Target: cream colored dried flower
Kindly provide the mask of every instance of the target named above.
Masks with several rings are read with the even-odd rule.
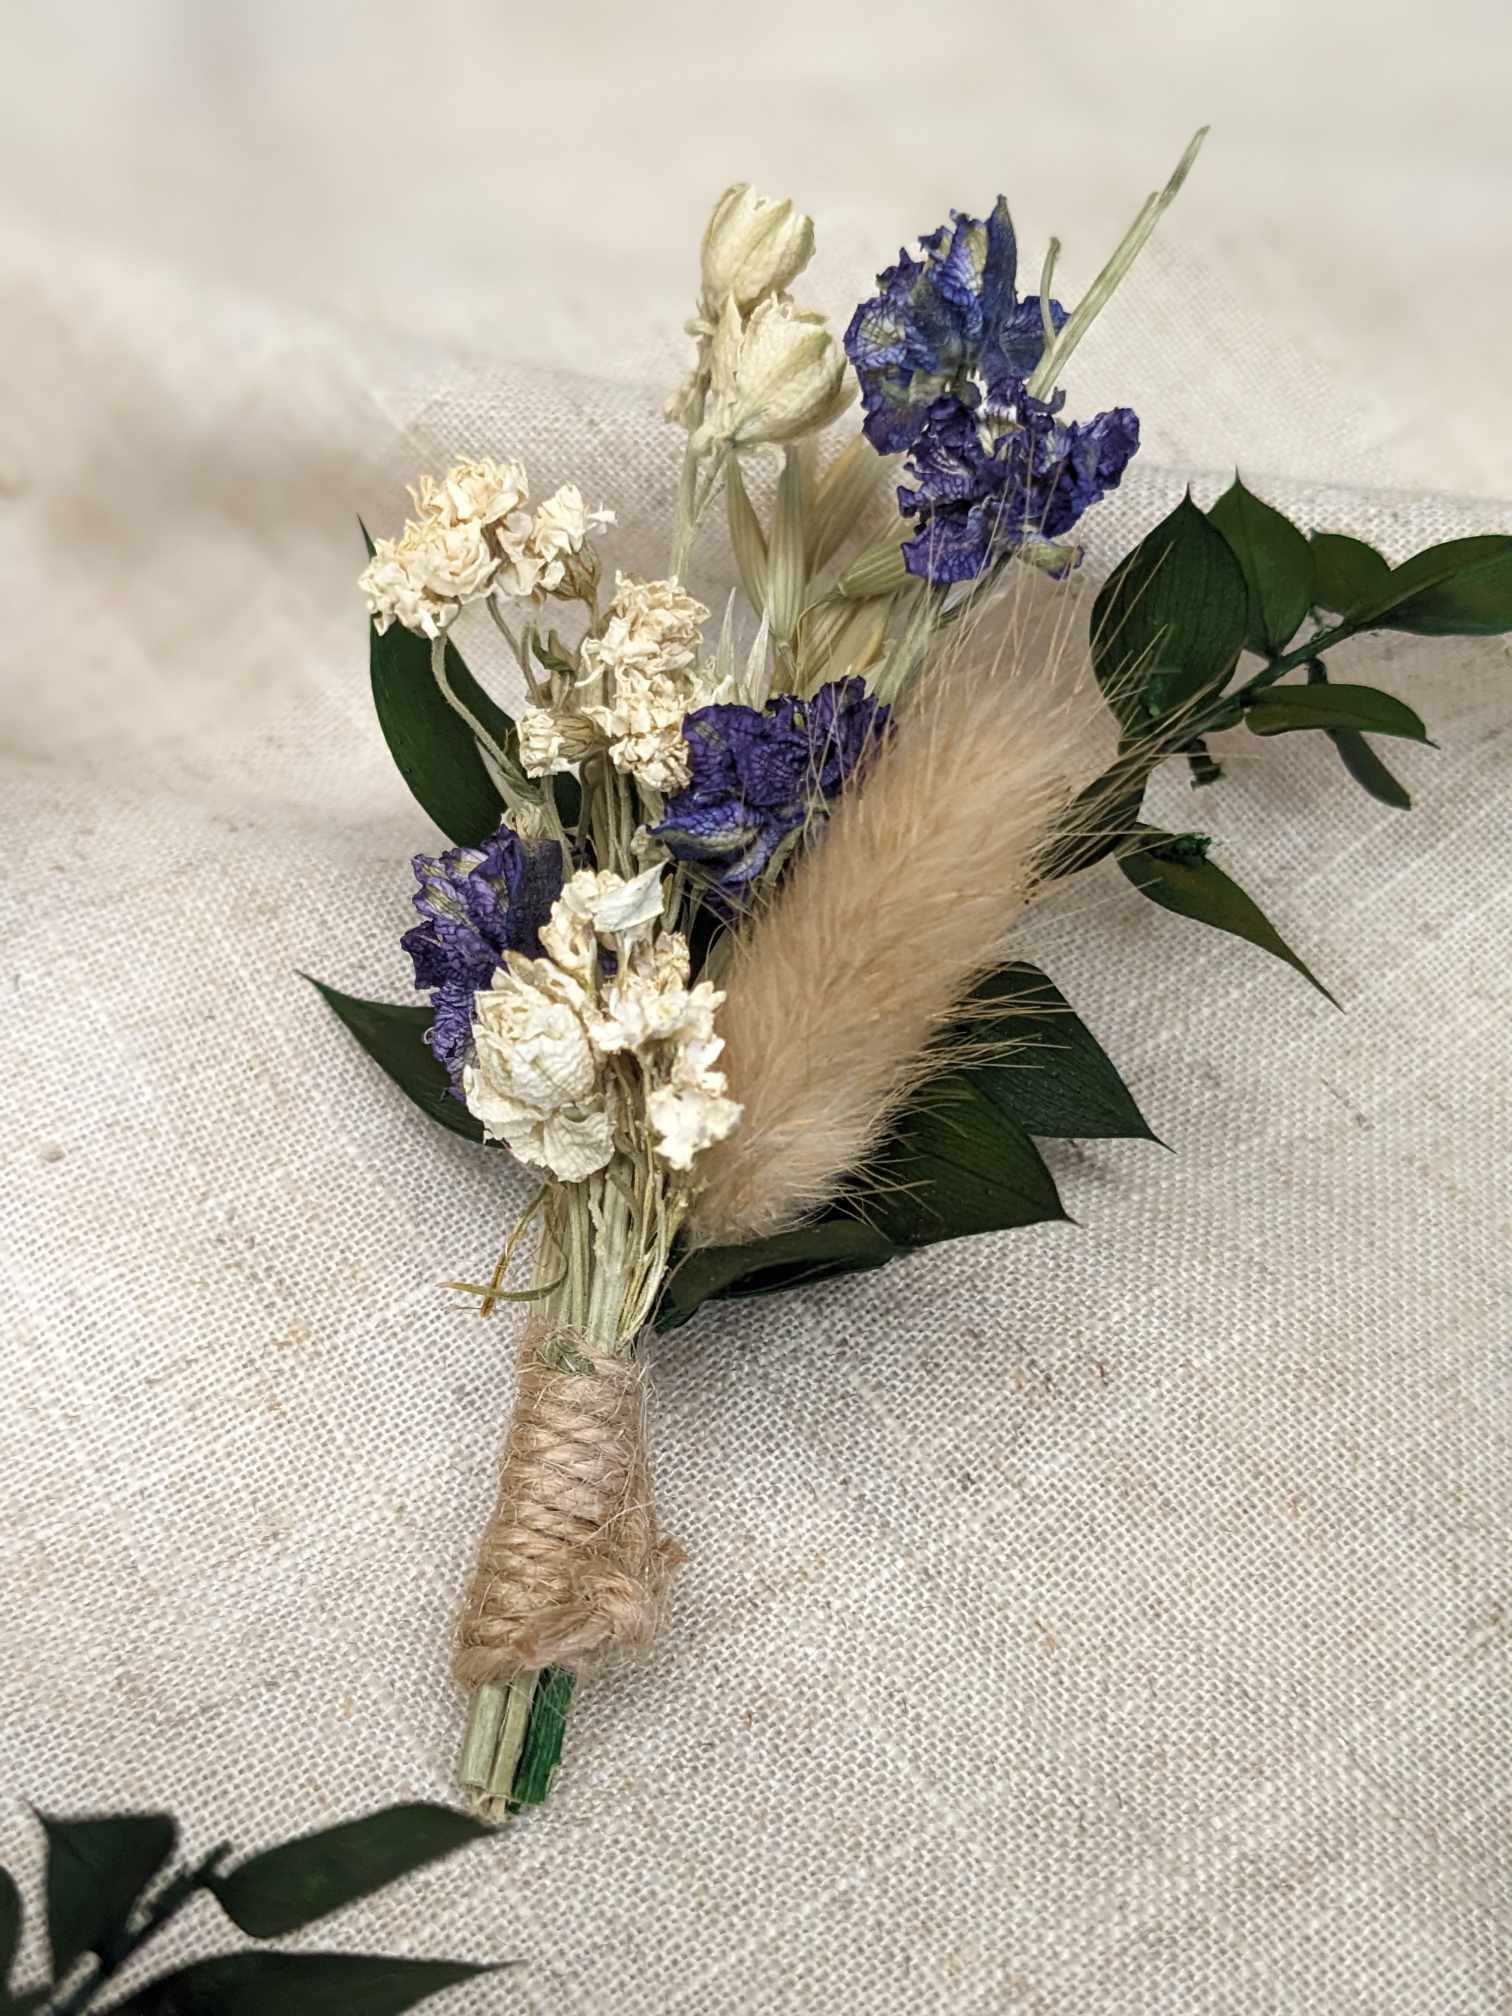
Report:
[[[487,592],[498,563],[488,544],[482,527],[476,520],[452,524],[426,523],[421,528],[423,535],[416,545],[416,560],[427,590],[438,599],[463,604]]]
[[[689,948],[681,933],[660,932],[652,944],[641,943],[627,955],[602,995],[602,1012],[590,1029],[593,1045],[602,1055],[634,1054],[647,1087],[646,1110],[657,1135],[656,1152],[671,1168],[688,1171],[697,1152],[728,1135],[739,1122],[741,1107],[727,1097],[726,1077],[714,1067],[724,1045],[714,1029],[714,1015],[725,996],[707,980],[690,985]]]
[[[662,913],[661,864],[657,864],[628,880],[608,870],[575,872],[567,881],[540,933],[543,950],[568,972],[590,985],[596,977],[600,944],[620,956],[643,942]]]
[[[587,511],[578,486],[566,484],[540,506],[534,517],[516,513],[495,532],[502,558],[498,586],[507,594],[517,597],[553,593],[567,585],[574,593],[580,584],[569,578],[572,564],[592,532],[614,522],[614,512],[602,509]]]
[[[527,776],[532,778],[567,770],[570,762],[565,756],[562,731],[554,713],[546,708],[531,706],[522,710],[517,719],[518,746],[521,766]]]
[[[584,715],[606,739],[613,764],[648,788],[665,794],[683,787],[690,777],[681,724],[688,710],[704,702],[695,668],[701,643],[701,626],[710,613],[672,580],[646,581],[618,574],[614,598],[602,636],[585,641],[581,653],[585,684],[599,682],[606,697],[583,708]]]
[[[610,757],[617,769],[636,778],[644,786],[665,795],[682,789],[690,780],[689,756],[681,727],[686,713],[700,703],[694,684],[674,674],[647,671],[630,662],[616,674],[614,704],[590,706],[583,711],[607,740]]]
[[[791,199],[771,199],[743,183],[728,188],[715,204],[701,244],[701,275],[704,304],[709,316],[716,316],[727,298],[743,311],[766,296],[786,290],[811,259],[814,249],[813,219],[796,210]]]
[[[823,315],[798,309],[787,299],[763,300],[744,323],[731,300],[725,303],[711,349],[711,401],[707,417],[694,437],[694,447],[704,453],[723,446],[738,451],[795,441],[828,425],[847,407],[854,393],[846,374],[846,356],[827,329]]]
[[[408,522],[400,539],[375,541],[374,555],[358,582],[381,636],[393,621],[433,639],[441,635],[464,605],[488,591],[498,564],[477,521],[450,524],[434,517]]]
[[[645,580],[617,572],[614,595],[601,637],[586,639],[580,652],[585,684],[633,665],[647,672],[673,672],[694,662],[701,643],[701,626],[708,619],[709,609],[689,596],[677,580]]]
[[[576,485],[566,484],[538,508],[530,537],[530,549],[540,563],[539,588],[551,593],[562,584],[568,560],[579,553],[591,533],[615,522],[615,512],[601,508],[587,512],[580,490]]]
[[[519,461],[497,462],[487,459],[476,459],[453,466],[439,482],[426,475],[411,492],[418,514],[451,524],[475,523],[488,528],[517,514],[528,500],[527,472]]]
[[[580,982],[549,959],[529,959],[511,952],[494,976],[491,988],[476,995],[473,1008],[473,1054],[463,1069],[463,1092],[468,1109],[482,1124],[486,1137],[504,1142],[524,1163],[545,1169],[564,1182],[577,1182],[603,1168],[613,1155],[613,1120],[600,1067],[587,1031],[592,999]]]

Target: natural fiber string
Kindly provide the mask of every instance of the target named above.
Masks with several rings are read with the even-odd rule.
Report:
[[[550,1666],[580,1666],[608,1650],[650,1644],[669,1574],[683,1557],[676,1545],[659,1537],[651,1495],[645,1429],[646,1372],[621,1357],[587,1358],[580,1334],[538,1317],[528,1324],[522,1348],[519,1390],[506,1440],[496,1506],[481,1541],[458,1632],[456,1677],[470,1688]],[[558,1370],[553,1357],[566,1357],[587,1370]]]

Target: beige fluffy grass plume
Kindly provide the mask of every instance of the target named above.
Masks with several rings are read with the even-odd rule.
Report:
[[[1033,895],[1047,840],[1077,794],[1099,772],[1107,719],[1086,669],[1066,661],[1063,623],[1034,620],[1019,606],[996,660],[970,638],[931,676],[860,787],[842,800],[819,841],[738,941],[724,982],[728,997],[719,1017],[731,1094],[745,1106],[741,1125],[700,1159],[704,1181],[687,1226],[696,1245],[741,1243],[791,1229],[826,1201],[842,1176],[863,1166],[901,1100],[938,1064],[925,1054],[974,984],[1005,957],[1003,938]]]

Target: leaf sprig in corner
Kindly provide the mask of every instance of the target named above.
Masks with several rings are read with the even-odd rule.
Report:
[[[194,1866],[166,1875],[178,1838],[176,1823],[164,1812],[64,1818],[39,1815],[46,1839],[45,1897],[53,1979],[48,1987],[17,1991],[9,1979],[22,1928],[21,1898],[10,1875],[0,1870],[0,2013],[11,2016],[50,2005],[56,2016],[102,2008],[103,2016],[318,2016],[361,2009],[363,2016],[398,2016],[437,1992],[505,1964],[252,1949],[199,1960],[151,1979],[122,2000],[101,2006],[99,1998],[113,1978],[200,1892],[213,1894],[232,1923],[256,1940],[287,1936],[492,1833],[467,1815],[431,1804],[399,1805],[291,1840],[222,1870],[231,1850],[223,1844]]]

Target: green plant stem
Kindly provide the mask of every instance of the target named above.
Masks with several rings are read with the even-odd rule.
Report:
[[[195,1868],[183,1870],[164,1887],[150,1907],[139,1928],[104,1953],[97,1956],[89,1973],[68,1995],[50,2005],[50,2016],[75,2016],[90,2005],[102,1987],[148,1944],[181,1910],[195,1892],[206,1887],[208,1878],[231,1851],[231,1843],[218,1844]]]
[[[1237,724],[1247,697],[1270,686],[1287,672],[1319,661],[1318,652],[1349,632],[1342,625],[1319,633],[1291,652],[1274,658],[1241,687],[1212,695],[1206,706],[1191,712],[1178,712],[1164,728],[1156,724],[1148,739],[1122,750],[1113,764],[1079,795],[1072,812],[1084,814],[1088,807],[1121,807],[1137,792],[1141,795],[1150,777],[1162,763],[1201,742],[1205,736]],[[1046,879],[1054,879],[1087,868],[1113,850],[1121,836],[1116,830],[1089,833],[1070,822],[1064,838],[1052,845],[1047,860]]]

